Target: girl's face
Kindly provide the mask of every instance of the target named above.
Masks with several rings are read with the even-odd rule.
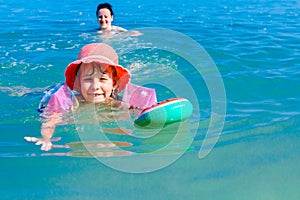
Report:
[[[105,102],[111,96],[113,89],[114,84],[113,77],[113,72],[111,67],[101,66],[92,62],[93,63],[82,63],[79,70],[80,86],[81,94],[85,100],[89,102],[98,103]]]
[[[111,23],[113,20],[113,16],[111,14],[109,9],[103,8],[104,9],[100,9],[98,13],[98,22],[100,25],[102,30],[111,30]]]

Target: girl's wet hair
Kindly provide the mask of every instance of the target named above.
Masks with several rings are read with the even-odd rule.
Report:
[[[114,16],[113,9],[112,11],[112,6],[108,3],[102,3],[104,4],[100,4],[97,6],[96,15],[98,17],[99,10],[105,8],[109,10],[112,16]]]
[[[112,77],[115,84],[117,81],[117,72],[114,66],[110,65],[106,65],[108,66],[103,70],[101,66],[97,64],[93,63],[93,69],[90,75],[93,75],[95,72],[97,70],[102,73],[106,73],[104,72],[108,69],[111,69],[112,73]],[[82,64],[81,62],[77,67],[76,72],[76,76],[79,77],[80,75],[80,68]]]

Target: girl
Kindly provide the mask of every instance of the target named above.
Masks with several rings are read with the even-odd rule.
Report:
[[[51,138],[53,136],[56,125],[62,121],[62,113],[75,109],[80,103],[85,102],[100,104],[111,104],[116,102],[118,95],[127,85],[130,79],[130,75],[127,69],[118,64],[118,56],[112,47],[102,43],[96,43],[92,44],[89,44],[83,47],[80,52],[77,60],[69,64],[65,72],[66,79],[65,83],[56,88],[54,94],[51,95],[47,106],[43,106],[41,107],[46,117],[46,121],[41,126],[41,132],[42,138],[28,137],[24,137],[25,140],[29,142],[34,142],[38,145],[41,145],[41,149],[47,151],[52,148]],[[77,93],[76,98],[73,92],[74,90]]]

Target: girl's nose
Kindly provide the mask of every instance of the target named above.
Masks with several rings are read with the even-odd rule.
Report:
[[[96,89],[100,89],[101,85],[101,83],[98,78],[94,78],[93,84],[93,88]]]

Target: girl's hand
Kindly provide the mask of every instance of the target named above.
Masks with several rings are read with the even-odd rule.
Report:
[[[25,135],[24,139],[28,142],[33,142],[37,145],[41,145],[41,150],[47,151],[51,150],[53,145],[52,146],[52,142],[61,140],[61,138],[59,137],[50,139],[46,139],[33,137],[26,137]]]

